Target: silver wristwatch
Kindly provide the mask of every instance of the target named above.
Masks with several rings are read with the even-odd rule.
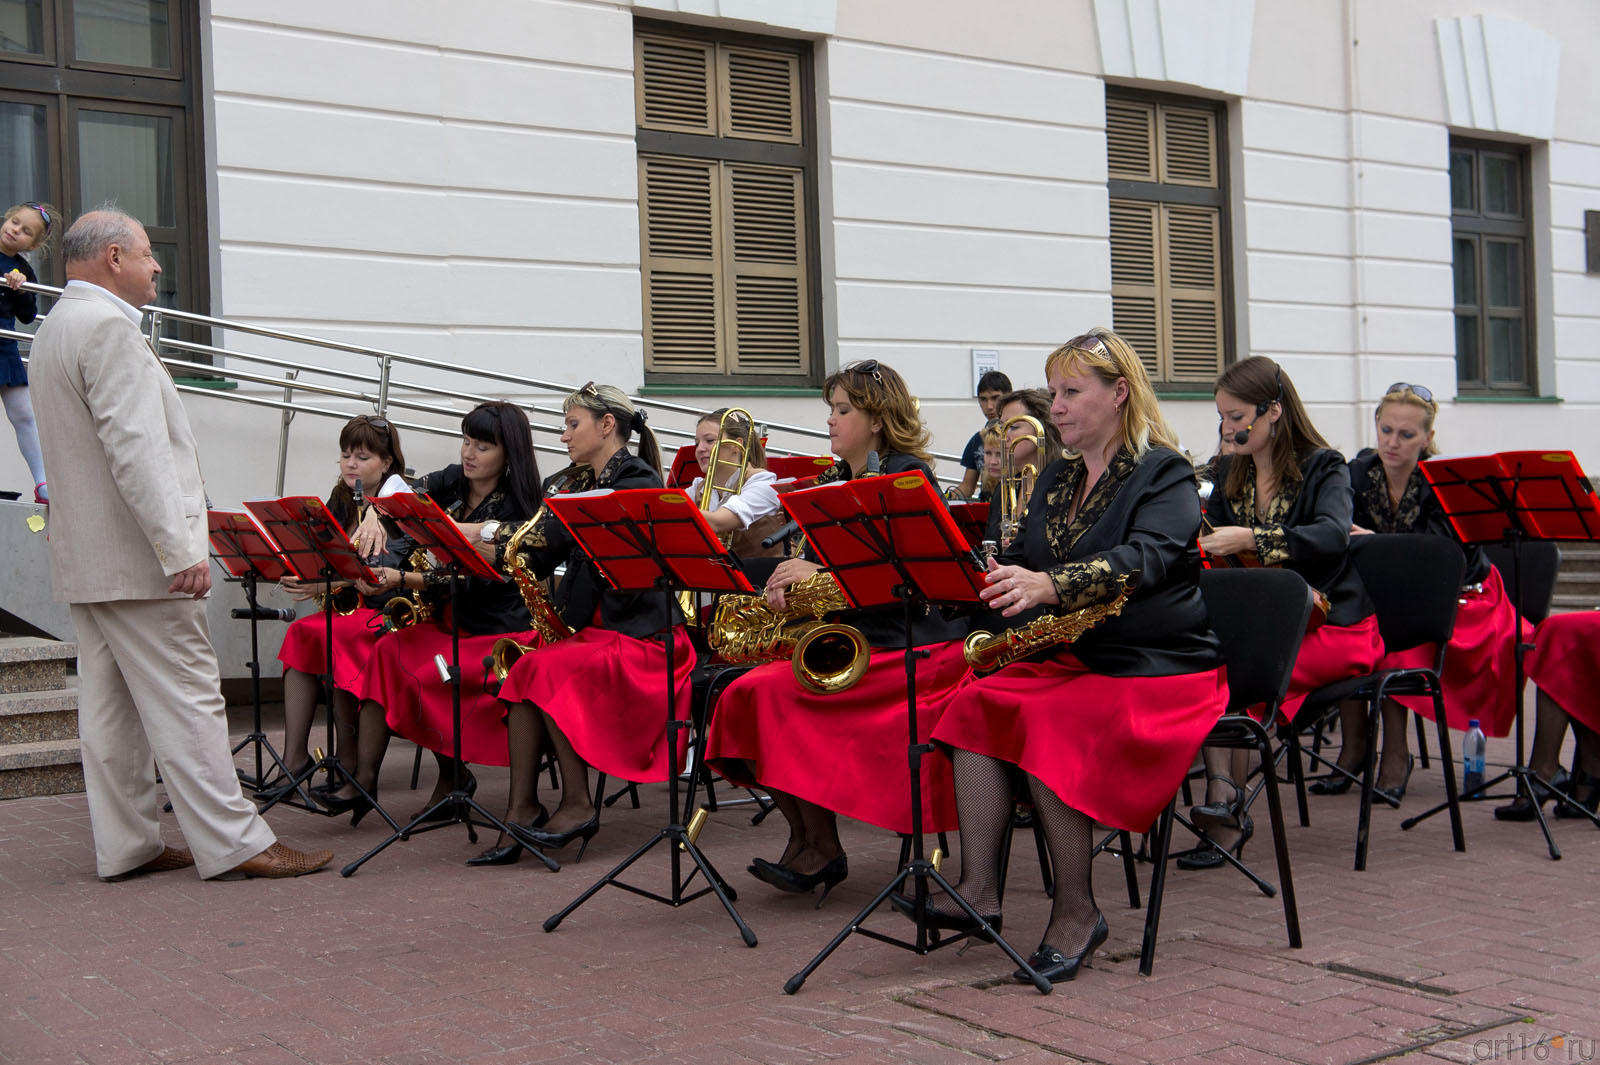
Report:
[[[493,543],[501,523],[498,521],[489,521],[481,526],[479,535],[481,540],[486,543]]]

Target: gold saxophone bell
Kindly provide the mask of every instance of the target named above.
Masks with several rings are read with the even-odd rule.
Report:
[[[489,660],[489,667],[496,682],[503,682],[518,659],[528,651],[532,649],[532,645],[524,645],[509,637],[502,637],[492,645]]]
[[[842,624],[821,624],[807,630],[795,644],[792,659],[792,667],[796,680],[802,687],[819,694],[832,694],[844,691],[855,685],[864,675],[869,665],[871,650],[870,645],[858,628]]]

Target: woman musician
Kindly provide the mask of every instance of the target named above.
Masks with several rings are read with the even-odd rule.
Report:
[[[883,610],[830,612],[827,618],[855,625],[870,644],[871,655],[862,678],[847,690],[818,693],[798,684],[789,660],[758,666],[731,683],[718,701],[709,737],[707,763],[734,782],[767,790],[788,824],[789,840],[777,861],[755,859],[748,871],[780,890],[806,894],[822,884],[822,898],[848,874],[848,862],[836,830],[839,813],[902,833],[911,831],[906,739],[903,611],[894,605]],[[823,388],[831,450],[838,460],[820,475],[818,484],[847,481],[876,469],[886,474],[919,471],[932,482],[927,431],[903,379],[890,366],[871,360],[848,365],[827,378]],[[966,670],[958,644],[947,643],[957,631],[935,611],[917,620],[912,637],[915,646],[940,645],[916,670],[920,725],[925,739],[942,704]],[[813,595],[833,581],[808,554],[779,563],[765,586],[766,605],[781,614],[794,596]],[[924,824],[932,832],[955,827],[946,758],[924,758]]]
[[[398,430],[384,419],[363,414],[348,421],[340,433],[339,479],[329,496],[326,508],[345,530],[353,533],[372,508],[356,504],[355,487],[360,484],[363,498],[409,489],[402,476],[405,466]],[[381,608],[398,590],[361,596],[347,582],[333,582],[336,603],[350,602],[350,610],[336,609],[332,619],[333,649],[333,710],[336,724],[335,749],[353,758],[356,729],[356,688],[378,637]],[[327,671],[326,620],[319,611],[296,619],[289,626],[278,656],[283,666],[285,728],[283,762],[298,777],[312,761],[308,751],[309,734],[320,690],[320,677]],[[375,568],[400,566],[411,548],[410,541],[386,519],[382,519],[388,537],[385,552],[370,561]],[[297,600],[318,600],[326,586],[321,582],[301,582],[287,576],[278,583]],[[257,795],[265,802],[294,788],[287,782],[278,789]]]
[[[983,598],[1015,625],[1037,616],[1110,606],[1126,595],[1121,611],[1088,630],[1068,648],[1056,645],[970,682],[953,698],[932,736],[953,750],[955,793],[961,832],[960,893],[997,928],[1000,924],[1000,858],[1013,815],[1013,773],[1023,771],[1056,875],[1051,915],[1029,965],[1053,982],[1072,979],[1109,932],[1094,901],[1090,874],[1094,822],[1144,832],[1170,802],[1208,731],[1227,705],[1217,641],[1208,626],[1193,547],[1201,512],[1191,464],[1179,451],[1137,354],[1124,339],[1099,327],[1056,348],[1046,359],[1052,420],[1072,454],[1047,463],[1034,486],[1016,541],[990,566]],[[966,931],[974,926],[950,899],[937,894],[929,901],[936,927]],[[912,910],[904,897],[892,901],[904,913]]]
[[[514,661],[501,686],[510,755],[510,791],[505,819],[525,838],[552,850],[580,839],[579,860],[600,823],[588,786],[588,768],[636,782],[664,781],[674,771],[665,753],[666,703],[666,652],[659,633],[673,627],[676,706],[685,718],[691,701],[691,675],[697,658],[675,602],[669,610],[658,591],[615,591],[558,518],[547,512],[517,540],[518,563],[544,579],[562,562],[568,567],[552,603],[573,635],[529,649]],[[618,387],[590,383],[565,398],[563,440],[574,465],[571,490],[663,488],[658,443],[644,416]],[[561,800],[552,814],[537,799],[539,758],[548,745],[559,766]],[[503,838],[467,864],[498,865],[518,861],[523,843]],[[640,439],[637,456],[626,445],[635,434]]]
[[[1010,392],[999,400],[996,426],[999,437],[1001,475],[991,496],[991,505],[985,539],[1003,549],[1007,541],[1016,531],[1004,528],[1004,520],[1018,521],[1031,488],[1044,468],[1064,453],[1064,444],[1050,414],[1051,402],[1049,393],[1041,388]],[[1031,466],[1034,476],[1024,484],[1024,471]],[[1038,423],[1039,433],[1034,428],[1023,418],[1031,418]],[[1003,479],[1007,476],[1012,479],[1010,485]]]
[[[401,590],[418,597],[431,615],[430,620],[399,628],[378,642],[361,682],[355,779],[372,795],[392,732],[433,751],[440,772],[427,806],[437,803],[450,790],[455,752],[451,686],[440,683],[434,656],[451,659],[450,577],[433,569],[386,566],[378,569],[377,591]],[[540,486],[529,423],[522,409],[508,402],[483,402],[462,418],[461,462],[426,475],[418,488],[442,507],[468,539],[485,545],[502,544],[511,529],[532,515],[540,500]],[[458,616],[460,663],[478,663],[502,634],[525,634],[531,622],[515,583],[469,577],[461,582]],[[506,761],[506,739],[498,703],[484,689],[481,671],[462,667],[461,672],[461,758],[468,763],[503,765]],[[330,796],[333,808],[353,810],[352,825],[370,808],[365,798],[348,786]],[[469,793],[476,789],[476,779],[469,773],[463,785]]]
[[[1528,679],[1537,686],[1537,714],[1528,767],[1535,773],[1533,802],[1521,794],[1511,803],[1497,808],[1494,815],[1500,820],[1523,821],[1535,819],[1534,802],[1542,806],[1559,789],[1593,815],[1600,807],[1600,611],[1584,611],[1551,615],[1538,625],[1534,638],[1534,649],[1525,662]],[[1571,775],[1560,766],[1560,754],[1569,723],[1574,733],[1576,748]],[[1564,801],[1558,802],[1553,814],[1559,818],[1583,818],[1583,812]]]
[[[1434,454],[1434,422],[1438,410],[1427,387],[1401,382],[1391,386],[1380,401],[1375,416],[1378,448],[1363,452],[1349,463],[1354,505],[1352,534],[1411,533],[1458,538],[1421,470],[1419,461]],[[1447,725],[1464,732],[1475,717],[1489,736],[1507,736],[1515,714],[1515,615],[1499,574],[1479,547],[1465,546],[1467,566],[1455,626],[1444,661],[1443,685]],[[1408,752],[1407,709],[1434,718],[1433,704],[1430,698],[1386,699],[1382,709],[1383,748],[1375,788],[1394,803],[1404,796],[1412,765]],[[1353,701],[1341,707],[1342,746],[1337,765],[1358,775],[1367,749],[1367,714],[1365,705]],[[1379,668],[1432,668],[1438,648],[1428,645],[1384,656]],[[1350,778],[1336,775],[1312,786],[1318,794],[1340,794],[1351,787]]]
[[[1233,452],[1216,460],[1214,488],[1204,506],[1211,531],[1200,537],[1199,546],[1212,556],[1251,556],[1262,565],[1282,566],[1300,574],[1329,604],[1325,623],[1306,635],[1295,664],[1282,713],[1292,719],[1310,690],[1371,671],[1384,655],[1374,610],[1348,552],[1352,511],[1349,474],[1343,455],[1330,447],[1311,422],[1291,379],[1273,360],[1255,355],[1230,366],[1215,382],[1215,401],[1224,436],[1233,436]],[[1242,810],[1248,753],[1206,750],[1207,802],[1190,810],[1192,819],[1219,848],[1240,851],[1254,826]],[[1222,864],[1221,855],[1208,849],[1179,860],[1182,868],[1201,868]]]
[[[775,485],[776,476],[765,468],[765,451],[755,427],[745,411],[722,407],[703,416],[696,425],[696,459],[704,473],[692,482],[687,493],[704,508],[709,525],[726,541],[736,557],[742,560],[760,557],[780,557],[785,552],[781,544],[766,549],[761,542],[782,527],[784,520]],[[712,454],[718,456],[713,470]],[[708,477],[713,482],[707,491]]]

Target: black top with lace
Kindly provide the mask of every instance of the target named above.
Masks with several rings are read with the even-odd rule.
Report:
[[[896,649],[905,647],[904,607],[898,602],[881,607],[847,611],[831,616],[829,620],[841,620],[859,629],[874,649]],[[938,608],[925,606],[917,609],[912,624],[912,646],[924,646],[964,637],[970,628],[966,617],[952,618]],[[928,465],[914,456],[885,451],[880,457],[879,476],[919,471],[935,486],[937,482]],[[838,460],[817,478],[818,485],[855,479],[848,463]],[[818,562],[807,544],[801,556]]]
[[[1068,522],[1069,509],[1087,474],[1083,458],[1075,455],[1052,462],[1038,478],[1015,540],[998,560],[1048,574],[1061,603],[1022,613],[1004,623],[1018,626],[1043,613],[1058,614],[1115,598],[1118,586],[1112,577],[1138,571],[1137,581],[1120,614],[1093,627],[1071,646],[1071,653],[1095,672],[1121,676],[1174,675],[1215,668],[1220,662],[1220,647],[1210,628],[1198,585],[1199,559],[1194,544],[1201,516],[1192,464],[1180,453],[1155,447],[1137,460],[1126,448],[1117,453],[1100,479],[1089,488],[1077,514]]]
[[[1230,465],[1241,456],[1223,456],[1217,463],[1214,489],[1206,503],[1205,514],[1214,527],[1245,526],[1252,530],[1260,563],[1296,571],[1330,600],[1329,625],[1350,626],[1373,614],[1374,607],[1349,556],[1352,503],[1349,472],[1342,454],[1332,449],[1316,449],[1297,456],[1302,478],[1283,483],[1263,514],[1256,506],[1253,460],[1246,455],[1242,460],[1253,464],[1241,496],[1230,499],[1226,490]]]
[[[462,581],[459,594],[459,626],[464,635],[480,635],[525,631],[531,626],[530,618],[515,582],[509,580],[497,582],[477,577],[467,577]],[[532,516],[517,509],[510,494],[499,485],[475,507],[467,511],[466,500],[470,485],[458,463],[425,475],[417,490],[427,494],[457,523],[470,524],[498,521],[502,523],[502,533]],[[445,573],[433,568],[426,575],[424,595],[438,609],[450,601],[450,581]]]
[[[684,620],[674,601],[669,610],[661,593],[654,591],[615,591],[561,521],[547,510],[537,526],[523,539],[523,550],[534,573],[545,578],[564,562],[567,570],[551,601],[567,625],[575,632],[591,625],[598,604],[601,627],[637,638],[648,638]],[[610,488],[616,490],[664,487],[658,472],[648,463],[624,448],[618,450],[595,477],[586,465],[563,487],[567,493]]]
[[[1385,471],[1377,451],[1369,448],[1362,451],[1348,464],[1352,488],[1354,524],[1378,533],[1423,533],[1445,536],[1460,541],[1419,466],[1413,468],[1398,507],[1392,507]],[[1463,545],[1467,560],[1465,584],[1481,583],[1487,576],[1491,563],[1478,545]]]

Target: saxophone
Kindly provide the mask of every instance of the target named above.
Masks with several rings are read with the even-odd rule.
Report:
[[[823,623],[823,616],[849,606],[836,580],[828,572],[818,572],[786,588],[784,612],[776,612],[761,595],[722,595],[706,635],[710,647],[731,663],[760,662],[790,658],[796,679],[803,687],[820,694],[829,694],[851,688],[867,670],[871,647],[863,634],[851,625]]]
[[[985,631],[974,631],[963,642],[963,655],[968,665],[979,671],[994,670],[1059,643],[1072,643],[1097,624],[1121,613],[1128,594],[1134,587],[1138,573],[1134,572],[1113,577],[1119,591],[1111,601],[1093,604],[1061,615],[1043,615],[1021,626],[995,634]]]
[[[520,592],[531,619],[532,627],[542,639],[536,644],[521,644],[511,637],[503,637],[495,642],[485,662],[496,682],[503,682],[516,660],[533,647],[556,642],[572,635],[572,631],[563,620],[550,601],[543,582],[532,571],[523,553],[524,546],[532,547],[540,545],[528,542],[549,508],[542,504],[535,515],[516,529],[506,542],[504,556],[507,567]],[[577,467],[573,466],[552,478],[547,494],[557,494],[575,475]]]
[[[409,627],[427,620],[432,616],[432,607],[425,601],[421,590],[401,592],[384,603],[382,609],[383,620],[379,628],[379,635]],[[424,548],[419,547],[408,556],[407,569],[412,572],[426,573],[432,566],[428,553]]]

